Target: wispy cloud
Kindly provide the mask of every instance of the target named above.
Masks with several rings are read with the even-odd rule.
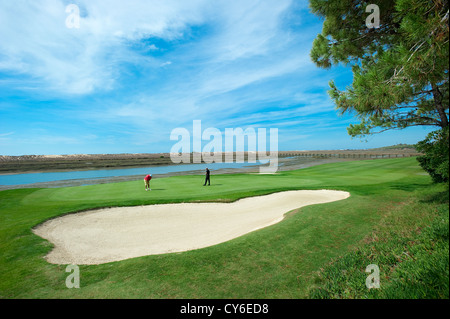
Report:
[[[9,132],[7,133],[0,133],[0,137],[4,137],[9,136],[14,134],[16,132]]]
[[[168,151],[170,131],[181,126],[189,128],[193,120],[200,119],[206,127],[276,127],[280,129],[280,146],[289,148],[296,139],[317,141],[335,128],[340,128],[344,137],[349,118],[338,118],[326,91],[329,78],[338,77],[340,84],[347,85],[352,76],[348,70],[323,71],[313,66],[309,56],[312,41],[321,30],[321,22],[308,12],[307,1],[281,0],[163,0],[102,1],[80,0],[73,1],[80,8],[80,28],[67,28],[65,7],[72,1],[67,0],[0,1],[0,129],[1,153],[39,152],[41,148],[50,153],[65,152],[129,152]]]
[[[145,59],[138,55],[125,44],[151,37],[172,39],[182,36],[185,26],[201,22],[202,8],[206,1],[163,1],[86,1],[77,1],[81,11],[80,28],[66,28],[65,21],[68,15],[65,11],[66,1],[54,0],[44,0],[42,1],[22,1],[12,2],[4,1],[0,3],[0,58],[0,71],[12,72],[28,75],[42,80],[41,87],[59,92],[78,94],[92,93],[97,90],[108,90],[113,88],[116,80],[120,77],[120,66],[124,63],[140,63]],[[156,49],[156,45],[149,45],[148,50]]]

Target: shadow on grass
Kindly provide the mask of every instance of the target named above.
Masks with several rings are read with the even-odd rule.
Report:
[[[398,183],[400,184],[393,184],[389,187],[392,189],[404,191],[408,192],[412,192],[417,190],[422,189],[428,186],[428,184],[413,183],[405,184],[401,183],[403,184]]]
[[[439,192],[424,196],[423,199],[420,200],[420,202],[425,203],[429,203],[444,204],[449,203],[449,189],[447,185],[447,189],[445,191]]]

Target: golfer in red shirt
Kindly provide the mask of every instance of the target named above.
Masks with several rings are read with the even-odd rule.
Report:
[[[144,181],[145,185],[145,189],[146,191],[150,190],[151,192],[150,185],[150,181],[152,178],[152,174],[148,174],[150,175],[145,176]]]

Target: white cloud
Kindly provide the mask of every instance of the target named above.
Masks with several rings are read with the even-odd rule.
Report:
[[[80,28],[67,29],[65,22],[68,15],[64,10],[69,1],[55,0],[30,1],[1,1],[0,9],[0,70],[28,75],[32,78],[43,80],[42,87],[58,91],[77,94],[90,93],[96,90],[110,90],[120,75],[120,64],[126,63],[147,65],[151,59],[141,56],[125,45],[152,37],[171,40],[181,37],[194,25],[213,24],[215,29],[213,36],[202,42],[196,52],[211,64],[259,55],[263,55],[273,49],[273,39],[280,45],[279,26],[282,13],[289,7],[291,0],[266,1],[249,0],[243,1],[218,0],[213,2],[206,0],[177,1],[173,0],[157,1],[123,0],[104,1],[79,0],[75,2],[80,8]],[[164,60],[149,65],[155,67],[175,62]],[[155,44],[148,44],[147,51],[159,50]]]
[[[66,16],[65,7],[70,0],[44,0],[37,2],[31,0],[12,3],[6,1],[0,2],[0,70],[11,79],[0,81],[0,86],[33,91],[46,90],[50,98],[71,98],[71,94],[89,95],[82,103],[70,102],[71,107],[63,107],[57,116],[62,121],[76,121],[100,128],[99,141],[111,131],[115,137],[122,133],[124,141],[133,136],[133,141],[164,141],[168,136],[167,131],[200,118],[208,126],[229,127],[265,124],[271,121],[285,127],[301,123],[300,115],[308,116],[330,109],[329,103],[318,95],[308,93],[318,82],[312,81],[308,73],[312,64],[309,57],[310,41],[316,34],[305,30],[294,32],[285,26],[285,19],[294,0],[225,0],[103,1],[81,0],[73,1],[79,6],[81,14],[80,28],[68,29],[65,24]],[[272,102],[271,111],[265,112],[261,105]],[[65,141],[71,144],[86,138]],[[272,105],[285,100],[285,105]],[[129,128],[128,132],[121,132],[122,128]],[[64,143],[62,139],[53,141]]]
[[[68,15],[65,11],[66,1],[56,0],[0,2],[0,71],[26,75],[33,79],[41,79],[43,88],[62,92],[79,94],[88,93],[98,90],[111,89],[118,76],[120,62],[136,62],[140,57],[135,54],[125,45],[126,41],[137,41],[143,38],[154,36],[170,39],[178,37],[187,25],[198,23],[201,19],[201,7],[206,1],[105,1],[77,1],[81,11],[80,28],[67,29],[65,22]],[[155,50],[156,46],[149,45],[148,49]]]

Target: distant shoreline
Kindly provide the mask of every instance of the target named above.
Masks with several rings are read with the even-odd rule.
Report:
[[[27,173],[62,172],[74,171],[119,169],[145,167],[152,167],[174,165],[179,165],[173,163],[169,153],[144,153],[142,154],[85,154],[63,155],[34,155],[12,156],[0,156],[0,175]],[[387,155],[392,156],[415,156],[420,155],[411,147],[396,148],[389,147],[388,148],[361,150],[331,150],[309,151],[278,151],[278,158],[285,158],[293,156],[300,156],[322,158],[330,157],[341,158],[363,158],[381,156]],[[244,151],[244,160],[247,161],[249,153]],[[191,154],[191,163],[193,163],[193,154]],[[223,162],[225,162],[225,153],[223,153]]]
[[[141,180],[143,175],[125,175],[123,176],[115,176],[98,178],[61,180],[17,185],[0,185],[0,191],[24,188],[51,188],[68,187],[83,186],[101,184],[114,183]],[[314,166],[338,162],[361,160],[373,160],[373,158],[360,158],[354,157],[342,158],[324,158],[300,156],[287,156],[279,158],[279,163],[278,172],[302,169]],[[229,174],[259,174],[259,169],[260,165],[257,164],[239,168],[225,168],[217,169],[212,171],[212,180],[214,175]],[[204,170],[192,170],[190,171],[183,171],[158,174],[153,174],[153,179],[164,178],[173,176],[188,175],[204,175]],[[66,170],[70,172],[75,170]],[[41,172],[44,173],[52,173],[50,172]]]

